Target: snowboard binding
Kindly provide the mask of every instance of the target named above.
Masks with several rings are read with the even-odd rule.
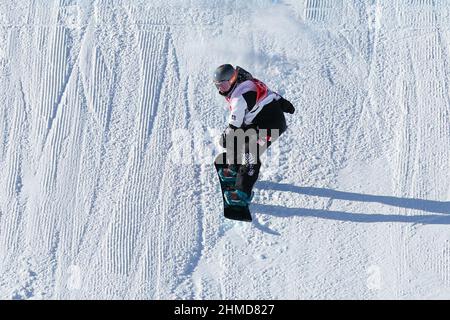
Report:
[[[231,206],[246,207],[250,204],[252,199],[253,199],[254,193],[252,193],[249,197],[245,192],[238,190],[234,189],[236,190],[228,190],[224,192],[224,198],[227,205]]]
[[[225,218],[240,221],[252,222],[252,217],[248,205],[252,198],[254,192],[249,198],[245,192],[242,198],[236,196],[235,183],[239,166],[226,165],[224,159],[226,159],[226,153],[222,153],[217,156],[214,162],[214,165],[219,179],[223,201],[224,209],[223,213],[224,213]],[[231,172],[230,169],[234,169]],[[227,194],[227,199],[225,195],[225,194]]]
[[[218,174],[222,183],[226,185],[234,185],[236,181],[237,173],[236,166],[232,165],[231,165],[227,167],[223,167],[218,170]]]

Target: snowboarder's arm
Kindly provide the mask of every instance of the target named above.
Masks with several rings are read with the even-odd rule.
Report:
[[[247,106],[246,100],[245,100],[243,96],[239,96],[234,98],[230,101],[230,107],[231,111],[229,119],[229,125],[236,128],[240,128],[242,125],[244,121],[244,117],[246,112]]]
[[[225,129],[220,138],[219,143],[222,147],[226,148],[226,144],[227,136],[234,135],[235,130],[242,127],[247,107],[246,99],[242,96],[239,96],[231,99],[229,107],[231,111],[228,122],[228,127]]]
[[[292,114],[295,112],[295,109],[291,102],[287,100],[282,97],[280,101],[283,112],[287,113]]]
[[[226,140],[227,136],[235,134],[234,130],[246,127],[244,124],[244,119],[247,109],[251,109],[255,105],[256,101],[256,92],[250,91],[242,95],[234,98],[230,102],[230,106],[231,112],[229,118],[229,124],[222,134],[219,142],[222,147],[226,148]]]

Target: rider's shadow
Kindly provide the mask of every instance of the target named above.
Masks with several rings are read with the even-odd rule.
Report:
[[[325,188],[307,187],[303,187],[287,184],[283,184],[266,181],[262,181],[255,186],[260,189],[291,192],[299,194],[340,200],[378,203],[401,208],[419,210],[433,214],[415,215],[410,216],[394,214],[376,214],[354,213],[339,211],[330,211],[318,209],[296,208],[288,208],[274,205],[256,204],[252,205],[252,211],[280,217],[302,216],[303,217],[314,217],[324,219],[365,223],[388,222],[396,222],[426,224],[450,224],[450,201],[445,202],[439,201],[409,198],[403,198],[388,196],[371,195],[339,191]],[[277,235],[278,233],[256,222],[255,226],[262,231]]]

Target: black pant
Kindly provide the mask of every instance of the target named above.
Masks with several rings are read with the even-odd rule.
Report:
[[[246,129],[250,130],[254,130],[245,140],[244,145],[234,145],[237,149],[234,154],[239,153],[239,150],[243,150],[243,156],[238,165],[238,172],[235,187],[240,190],[250,195],[253,187],[258,178],[261,165],[260,157],[276,140],[281,134],[285,132],[287,128],[283,110],[283,97],[279,100],[274,100],[263,108],[253,121],[254,125]],[[274,130],[278,130],[276,133]]]

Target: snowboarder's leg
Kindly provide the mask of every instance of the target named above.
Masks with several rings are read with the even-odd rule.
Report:
[[[244,163],[241,165],[237,174],[235,186],[237,190],[243,191],[246,195],[250,197],[252,189],[258,178],[261,165],[261,163],[257,157],[257,156],[247,152],[244,156]]]
[[[236,190],[242,191],[247,197],[245,201],[251,200],[252,189],[258,178],[261,165],[260,156],[278,139],[280,135],[286,131],[287,127],[286,122],[280,101],[274,101],[266,106],[255,119],[258,127],[256,131],[256,136],[248,138],[245,143],[244,154],[242,163],[237,174],[235,186]]]
[[[239,169],[238,151],[242,146],[237,145],[236,141],[233,137],[234,143],[229,143],[226,147],[227,151],[221,159],[223,166],[218,170],[218,174],[220,178],[221,182],[227,185],[235,185],[237,173]]]
[[[233,185],[229,185],[223,182],[219,175],[221,189],[224,203],[224,216],[229,219],[241,221],[253,221],[247,204],[242,206],[236,205],[233,203],[228,203],[225,197],[225,193],[229,190],[235,190]],[[223,154],[218,155],[215,160],[214,165],[218,173],[224,166],[229,166],[224,160],[226,157],[226,153],[221,153]]]
[[[262,109],[260,113],[255,117],[254,122],[258,127],[258,129],[267,129],[269,132],[269,136],[278,137],[286,131],[287,127],[286,121],[283,110],[283,100],[282,99],[278,100],[274,100]],[[271,134],[271,130],[277,130],[276,134]]]
[[[227,195],[227,199],[234,199],[239,198],[242,202],[247,204],[251,201],[252,195],[252,189],[258,178],[259,172],[261,167],[261,163],[259,155],[260,151],[260,145],[257,144],[258,138],[258,133],[256,130],[256,135],[248,137],[245,141],[245,144],[243,148],[244,153],[241,159],[242,163],[239,168],[236,178],[236,182],[235,187],[236,191],[231,192]]]

